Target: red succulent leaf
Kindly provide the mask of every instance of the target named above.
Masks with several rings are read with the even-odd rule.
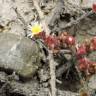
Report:
[[[88,69],[88,73],[89,71],[90,75],[95,74],[96,70],[94,66],[92,65],[94,64],[91,64]]]
[[[86,75],[90,74],[90,75],[95,73],[96,69],[95,70],[96,65],[96,62],[93,62],[86,58],[81,58],[83,59],[79,59],[78,63],[79,63],[78,67],[80,71],[82,71],[86,73],[87,71],[87,74]]]
[[[90,61],[89,64],[88,68],[88,72],[92,74],[95,73],[95,69],[94,62]]]
[[[67,36],[66,41],[67,44],[70,45],[75,45],[75,38],[72,36]]]
[[[35,37],[45,40],[46,36],[46,34],[43,30],[43,32],[41,32],[35,35]]]
[[[52,49],[56,48],[57,45],[58,47],[59,43],[58,39],[54,36],[48,36],[47,38],[46,36],[45,44],[50,48],[48,49]]]
[[[93,62],[93,66],[96,67],[96,62]]]
[[[85,64],[81,63],[80,65],[79,63],[79,70],[81,71],[85,71],[87,68]]]
[[[87,53],[86,50],[86,46],[84,44],[80,45],[76,50],[76,53],[78,57],[86,54]]]
[[[95,13],[96,11],[96,3],[93,3],[92,9]]]
[[[61,42],[65,42],[66,38],[67,38],[68,34],[67,32],[62,32],[58,37]]]
[[[96,36],[92,38],[91,43],[91,48],[92,50],[96,50]]]
[[[86,58],[83,58],[79,59],[78,63],[80,64],[78,66],[80,71],[86,71],[91,63],[91,61]]]
[[[93,62],[93,64],[95,72],[96,72],[96,62]]]
[[[90,46],[91,44],[89,40],[90,39],[85,39],[85,40],[84,44],[86,48],[86,52],[90,52],[91,50]]]
[[[46,36],[46,33],[45,32],[42,32],[38,34],[40,35],[41,39],[45,40]]]

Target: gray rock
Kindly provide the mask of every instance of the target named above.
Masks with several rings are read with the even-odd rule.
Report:
[[[92,8],[92,4],[96,2],[96,0],[82,0],[82,2],[81,4],[81,0],[68,0],[68,2],[69,2],[74,5],[74,4],[78,6],[80,6],[86,8]]]
[[[6,76],[7,76],[4,72],[0,72],[0,83],[3,83],[7,81]]]
[[[9,33],[1,33],[0,36],[0,67],[5,70],[11,70],[15,71],[20,75],[26,77],[32,77],[32,76],[36,71],[40,65],[39,58],[40,60],[39,54],[39,50],[38,46],[36,42],[24,37],[20,37],[17,35]]]
[[[33,8],[32,1],[28,0],[0,0],[0,11],[1,9],[0,16],[0,25],[1,25],[5,28],[1,31],[5,32],[8,31],[8,32],[20,35],[23,35],[24,37],[25,27],[24,22],[22,22],[22,19],[21,21],[20,16],[23,18],[26,24],[26,25],[30,23],[35,17],[36,13],[34,11],[33,13]],[[14,9],[17,8],[18,12],[20,15],[19,17],[18,15],[15,11]]]
[[[89,88],[94,89],[96,90],[96,74],[94,75],[90,78],[90,79],[88,84]]]

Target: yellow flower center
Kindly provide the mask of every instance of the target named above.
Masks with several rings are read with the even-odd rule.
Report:
[[[39,24],[35,24],[34,27],[33,25],[31,30],[33,35],[37,34],[43,31],[42,30],[42,29],[40,25]]]

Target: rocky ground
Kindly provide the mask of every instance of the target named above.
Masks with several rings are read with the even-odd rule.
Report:
[[[34,42],[26,37],[25,37],[28,32],[28,27],[27,27],[32,21],[36,19],[39,20],[40,18],[38,13],[35,8],[33,3],[32,0],[0,0],[0,11],[1,9],[0,16],[0,89],[0,96],[50,96],[50,90],[49,83],[48,83],[50,78],[49,73],[49,69],[47,64],[43,65],[38,61],[45,57],[45,54],[41,52],[40,51],[37,47],[39,47]],[[92,9],[88,7],[85,7],[82,11],[82,8],[78,7],[76,6],[78,5],[73,5],[65,0],[37,0],[40,7],[43,13],[44,17],[45,18],[43,18],[51,31],[51,33],[56,33],[66,31],[70,33],[68,34],[74,35],[78,41],[78,42],[82,42],[85,38],[90,38],[94,36],[96,36],[96,14],[94,13],[85,16],[85,12],[86,14]],[[81,88],[80,84],[77,80],[73,80],[76,79],[72,73],[69,79],[65,79],[65,77],[64,73],[60,78],[57,74],[58,79],[63,83],[57,83],[57,96],[79,96],[79,88]],[[96,84],[95,76],[93,76],[88,84],[89,88],[90,89],[94,90],[94,96],[96,95],[95,90],[96,92],[96,87],[95,82]],[[89,57],[93,60],[96,61],[96,53],[92,53]],[[38,58],[38,53],[42,54],[42,58]],[[59,70],[57,70],[58,74]],[[76,22],[73,21],[76,20]]]

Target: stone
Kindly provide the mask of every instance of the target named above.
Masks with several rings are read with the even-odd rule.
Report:
[[[24,22],[22,22],[22,19],[21,21],[20,16],[23,18],[27,26],[34,18],[35,20],[35,16],[36,14],[37,13],[33,12],[33,6],[31,1],[27,0],[0,0],[0,11],[1,9],[0,16],[0,33],[1,31],[6,32],[6,31],[12,33],[24,36],[25,35],[24,33],[26,28],[25,27]],[[20,15],[19,17],[18,15],[15,11],[16,7],[17,9],[17,10]],[[1,28],[1,24],[3,27],[4,28]]]
[[[80,6],[84,8],[92,8],[92,4],[96,2],[96,0],[69,0],[67,1],[71,3],[74,5],[74,4],[80,7]],[[82,1],[82,3],[80,2]]]
[[[96,90],[96,74],[94,75],[90,78],[90,79],[88,83],[88,87],[92,89]]]
[[[32,76],[36,71],[39,68],[40,64],[39,50],[38,46],[36,42],[29,39],[25,37],[21,37],[18,35],[17,35],[10,33],[0,33],[0,68],[3,70],[10,70],[14,71],[20,75],[24,77],[32,77]]]

